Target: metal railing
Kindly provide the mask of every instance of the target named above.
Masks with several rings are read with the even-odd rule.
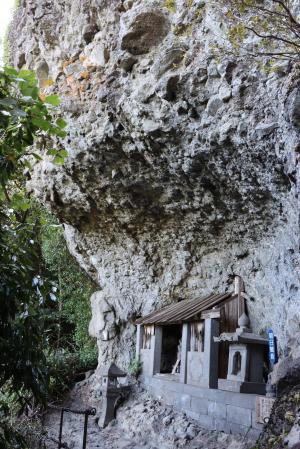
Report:
[[[76,410],[68,408],[55,406],[53,405],[48,405],[48,407],[54,410],[60,411],[60,417],[59,436],[57,441],[55,440],[56,441],[58,445],[58,449],[62,448],[67,449],[68,449],[68,447],[67,443],[62,443],[63,424],[64,414],[65,413],[71,413],[80,415],[84,415],[84,425],[83,434],[82,449],[86,449],[87,436],[88,426],[88,417],[91,416],[95,416],[96,414],[96,410],[97,409],[93,408],[82,410]]]

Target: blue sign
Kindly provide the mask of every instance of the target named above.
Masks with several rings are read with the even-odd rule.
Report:
[[[277,362],[276,345],[276,343],[274,333],[272,329],[269,329],[268,332],[269,351],[269,361],[273,364]]]

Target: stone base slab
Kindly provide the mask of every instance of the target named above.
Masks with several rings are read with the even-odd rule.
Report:
[[[222,431],[229,433],[246,435],[253,438],[258,438],[263,428],[261,424],[256,422],[255,403],[256,399],[256,395],[252,394],[248,394],[204,388],[167,380],[161,378],[157,376],[149,377],[141,377],[142,384],[147,391],[154,396],[163,400],[166,404],[174,406],[176,409],[184,411],[187,415],[196,420],[206,429]]]
[[[221,390],[239,393],[253,394],[260,395],[264,395],[266,386],[262,383],[247,382],[232,380],[223,379],[219,379],[218,382],[218,389]]]

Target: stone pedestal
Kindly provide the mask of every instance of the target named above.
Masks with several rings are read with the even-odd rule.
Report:
[[[264,362],[264,352],[267,345],[267,339],[255,334],[251,333],[247,326],[242,326],[237,329],[235,333],[225,333],[215,340],[221,342],[229,342],[229,354],[227,379],[219,379],[218,384],[218,389],[241,393],[265,394],[265,385],[263,376]],[[242,314],[240,321],[243,325],[243,320],[247,321]]]
[[[123,386],[118,383],[118,378],[125,377],[128,375],[121,370],[113,363],[112,364],[103,366],[99,368],[99,373],[101,377],[101,387],[100,389],[102,397],[102,401],[101,414],[98,423],[99,427],[103,428],[112,420],[115,418],[115,413],[118,400],[127,395],[130,389],[130,386]]]
[[[106,391],[102,391],[103,400],[102,401],[102,409],[100,417],[98,423],[99,427],[102,428],[106,427],[115,417],[116,404],[118,399],[121,398],[120,390],[116,389],[114,390]]]

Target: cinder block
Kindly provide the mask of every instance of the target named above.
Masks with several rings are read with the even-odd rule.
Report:
[[[183,408],[185,410],[190,410],[191,408],[191,396],[186,394],[181,394],[179,400],[179,407]]]
[[[226,432],[228,428],[228,424],[226,419],[216,418],[214,418],[214,430],[225,432]]]
[[[200,414],[197,419],[200,425],[201,426],[207,429],[214,430],[215,427],[213,418],[211,416],[205,415]]]
[[[245,409],[245,408],[228,405],[227,408],[227,422],[232,423],[240,425],[247,427],[251,427],[252,422],[251,411],[250,409]]]
[[[207,415],[208,413],[208,400],[204,398],[198,398],[192,397],[191,400],[191,410],[198,413],[203,415]]]
[[[227,410],[226,405],[218,402],[213,402],[209,401],[208,404],[208,415],[213,417],[215,418],[226,419]]]
[[[250,439],[256,440],[258,439],[262,431],[262,430],[251,428],[247,433],[247,437],[252,438]]]
[[[170,391],[182,394],[183,392],[183,385],[185,385],[179,382],[175,382],[171,381],[169,382],[164,382],[164,387],[166,391]]]
[[[261,432],[263,429],[263,424],[259,423],[256,422],[256,411],[254,410],[252,410],[252,428],[259,430]]]
[[[184,384],[183,387],[183,392],[192,396],[199,398],[208,398],[209,396],[209,390],[206,388],[197,387],[192,385]]]
[[[242,408],[251,409],[255,409],[255,401],[256,395],[249,394],[239,393],[226,392],[225,403],[228,405],[238,406]],[[224,401],[219,401],[222,402]]]
[[[197,413],[190,410],[186,410],[186,415],[192,419],[196,420],[196,422],[199,418],[199,414],[197,414]]]
[[[172,405],[176,406],[177,401],[178,397],[178,395],[177,393],[164,390],[162,392],[162,396],[167,405]]]
[[[225,431],[227,433],[237,434],[244,435],[249,434],[249,427],[248,427],[238,424],[230,422],[227,422],[227,427]]]

